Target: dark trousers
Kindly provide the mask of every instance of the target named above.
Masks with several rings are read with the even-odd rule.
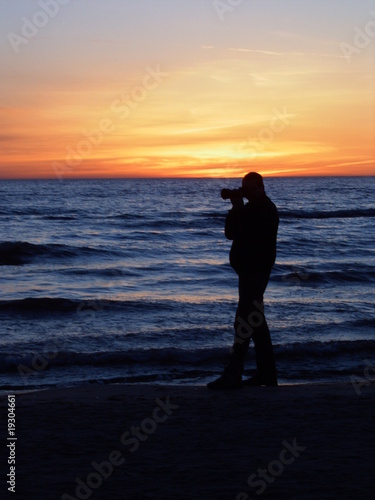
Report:
[[[277,376],[272,344],[270,334],[264,313],[263,296],[268,283],[270,272],[247,273],[239,274],[239,299],[234,326],[235,332],[234,342],[229,363],[227,367],[230,372],[238,375],[242,375],[244,368],[244,363],[249,348],[250,338],[254,343],[257,371],[256,376],[260,378],[264,382],[273,384],[277,382]]]

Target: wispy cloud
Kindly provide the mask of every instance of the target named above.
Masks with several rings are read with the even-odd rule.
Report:
[[[299,51],[289,51],[281,52],[265,50],[261,50],[246,48],[229,48],[228,50],[232,52],[254,53],[259,54],[278,57],[293,56],[299,56],[304,57],[308,56],[315,57],[327,57],[332,58],[345,59],[345,56],[335,53],[330,54],[328,53],[316,53],[307,51],[303,52]]]
[[[306,54],[302,52],[278,52],[274,51],[260,50],[245,48],[229,48],[229,51],[240,52],[256,53],[274,56],[281,57],[279,56],[294,55],[300,55],[302,56]]]

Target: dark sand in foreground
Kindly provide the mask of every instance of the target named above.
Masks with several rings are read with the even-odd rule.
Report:
[[[374,464],[375,450],[375,384],[363,385],[360,396],[350,383],[346,385],[284,386],[277,388],[246,388],[234,391],[210,392],[205,387],[130,385],[96,385],[56,389],[16,395],[16,494],[9,494],[9,498],[20,498],[29,500],[85,498],[98,499],[230,499],[244,500],[248,498],[299,499],[351,498],[359,500],[375,498]],[[7,397],[1,397],[1,413],[5,428]],[[2,480],[2,499],[7,488]]]

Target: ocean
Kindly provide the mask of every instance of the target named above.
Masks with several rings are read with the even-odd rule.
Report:
[[[93,383],[205,384],[220,374],[230,352],[237,298],[237,278],[228,261],[231,242],[225,239],[223,228],[230,202],[220,199],[221,187],[239,187],[239,179],[112,179],[107,180],[9,180],[0,182],[0,284],[0,386],[3,391]],[[312,177],[308,178],[265,178],[266,192],[278,207],[280,218],[277,259],[265,296],[265,310],[274,346],[280,384],[345,382],[375,374],[375,226],[374,177]],[[246,367],[250,376],[255,365],[253,348],[251,344]]]

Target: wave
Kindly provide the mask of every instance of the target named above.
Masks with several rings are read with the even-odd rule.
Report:
[[[201,370],[211,366],[219,364],[226,360],[228,356],[228,347],[210,347],[190,349],[174,347],[154,348],[141,348],[125,349],[120,351],[78,352],[65,349],[64,340],[57,341],[55,346],[51,345],[45,352],[38,353],[38,355],[48,360],[51,366],[106,366],[113,367],[117,365],[128,366],[132,365],[151,366],[164,366],[193,367]],[[375,359],[375,340],[335,341],[326,342],[314,341],[304,343],[298,342],[282,345],[274,345],[275,358],[279,364],[296,368],[299,362],[304,368],[315,366],[327,365],[327,369],[333,369],[330,360],[337,359],[352,358],[361,365],[365,366],[367,360]],[[31,366],[35,358],[35,352],[27,353],[23,352],[19,354],[11,353],[0,353],[0,372],[12,371],[20,365]]]
[[[318,284],[349,283],[373,283],[375,280],[375,267],[370,265],[360,264],[332,263],[331,267],[340,267],[340,269],[334,270],[335,269],[316,271],[318,270],[310,270],[305,267],[292,266],[276,264],[274,269],[274,273],[270,276],[272,281],[283,282],[291,284],[303,284],[307,285]]]
[[[364,360],[369,358],[373,359],[375,354],[375,340],[334,340],[326,342],[319,341],[303,342],[299,342],[283,345],[275,346],[275,352],[278,358],[291,360],[297,358],[309,360],[316,359],[320,360],[335,357],[340,357],[344,355],[357,355]]]
[[[141,231],[153,229],[157,231],[165,229],[187,228],[192,229],[201,229],[203,223],[205,228],[213,229],[224,224],[226,214],[222,212],[216,212],[198,211],[193,213],[176,211],[178,212],[161,212],[153,214],[126,213],[106,216],[102,216],[103,220],[116,221],[120,224],[129,228],[134,228]]]
[[[329,283],[336,282],[343,283],[347,282],[350,283],[354,283],[373,282],[375,279],[375,269],[372,268],[366,271],[361,271],[355,270],[339,272],[341,271],[329,271],[317,273],[315,272],[309,273],[307,276],[307,281],[311,283]]]
[[[30,298],[26,298],[17,300],[4,300],[0,301],[0,312],[23,313],[31,313],[43,312],[47,313],[70,312],[77,311],[83,302],[62,298],[51,298],[47,297],[39,298]],[[92,301],[91,305],[94,307],[95,301]],[[90,301],[87,301],[88,306],[90,305]]]
[[[130,349],[122,351],[110,352],[77,352],[65,350],[59,350],[59,344],[54,348],[50,346],[50,350],[40,353],[41,357],[50,358],[51,364],[58,366],[65,366],[69,365],[76,366],[106,366],[127,365],[141,364],[142,365],[150,365],[154,364],[158,365],[191,364],[197,365],[206,363],[212,360],[222,359],[228,352],[227,348],[219,348],[191,350],[171,347],[162,349],[153,348],[145,349]],[[31,366],[33,359],[35,359],[35,353],[31,353],[25,354],[23,353],[19,355],[4,354],[0,355],[0,367],[10,370],[19,365]]]
[[[7,217],[23,216],[34,217],[47,220],[77,220],[78,216],[76,213],[61,213],[51,214],[50,207],[46,208],[27,207],[21,208],[10,208],[6,210],[0,210],[0,216],[9,216]]]
[[[130,269],[126,268],[113,267],[100,269],[94,268],[82,268],[64,269],[60,271],[63,275],[86,276],[95,277],[110,278],[114,279],[118,278],[137,277],[141,276],[141,271],[134,266]]]
[[[29,297],[24,299],[12,300],[0,300],[0,313],[17,313],[21,314],[36,313],[46,315],[57,313],[76,313],[93,311],[94,312],[104,311],[119,312],[124,310],[129,311],[150,310],[159,310],[171,311],[176,302],[169,300],[148,301],[150,300],[130,300],[120,301],[105,299],[99,300],[75,300],[64,298],[42,297]]]
[[[9,265],[16,266],[28,264],[37,258],[43,257],[56,258],[70,258],[85,255],[101,253],[106,252],[103,250],[86,247],[77,247],[60,244],[46,244],[42,245],[21,241],[7,241],[0,243],[0,265]]]
[[[350,218],[371,217],[375,217],[375,208],[369,208],[367,209],[355,209],[328,211],[309,211],[299,210],[293,211],[283,210],[279,210],[279,214],[280,218],[305,219],[319,219],[342,218]]]
[[[197,348],[193,349],[174,347],[124,349],[123,351],[79,352],[64,350],[64,341],[57,341],[54,348],[49,345],[50,358],[54,357],[53,364],[60,365],[86,365],[101,366],[108,365],[112,366],[120,364],[126,365],[133,364],[193,365],[198,366],[224,359],[228,356],[228,347]],[[338,356],[358,354],[362,360],[373,359],[375,352],[375,340],[334,340],[326,342],[317,341],[305,342],[295,342],[288,344],[274,344],[274,351],[278,361],[287,360],[291,361],[299,358],[303,360],[309,359],[309,365],[313,359],[332,358]],[[2,353],[1,358],[8,366],[23,362],[28,363],[36,353],[13,355]],[[51,355],[54,350],[54,356]]]
[[[76,216],[70,215],[72,216],[54,215],[46,215],[42,217],[45,220],[54,220],[71,221],[78,220],[78,217]]]

